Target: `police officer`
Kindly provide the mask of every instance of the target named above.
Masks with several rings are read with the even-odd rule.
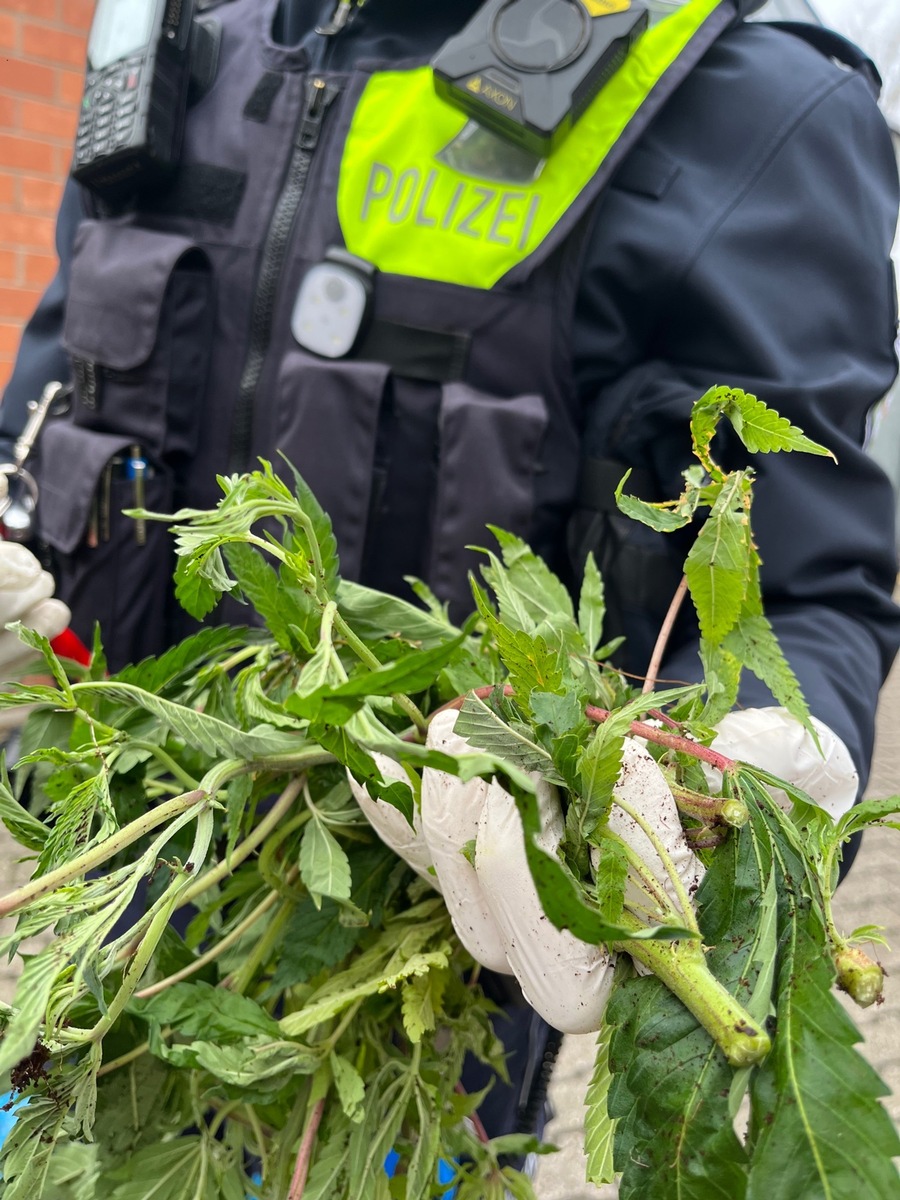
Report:
[[[898,205],[895,164],[871,66],[848,42],[801,27],[745,23],[754,0],[690,0],[654,25],[546,163],[516,168],[434,92],[429,59],[479,8],[475,0],[424,6],[416,0],[341,0],[212,0],[202,16],[220,40],[216,78],[191,98],[178,168],[168,186],[113,201],[70,186],[59,219],[60,271],[28,327],[0,413],[0,435],[14,439],[29,401],[49,379],[73,379],[71,410],[46,424],[39,445],[36,543],[83,639],[99,619],[112,666],[161,650],[192,628],[170,598],[171,548],[161,527],[141,528],[119,515],[142,488],[148,508],[215,504],[215,476],[285,452],[333,518],[345,576],[403,594],[405,575],[423,577],[458,616],[466,610],[470,552],[488,521],[519,533],[569,580],[592,548],[601,560],[626,642],[624,666],[643,672],[684,551],[617,519],[610,493],[628,466],[647,498],[676,495],[689,455],[687,413],[707,387],[724,382],[753,392],[835,452],[839,462],[777,454],[760,460],[756,522],[767,611],[813,711],[834,735],[820,796],[837,811],[850,804],[869,767],[877,693],[899,643],[890,485],[861,449],[868,413],[894,379],[895,306],[889,252]],[[749,757],[762,722],[765,764],[807,783],[808,748],[789,719],[756,713],[773,699],[751,680],[741,699],[750,710],[722,738]],[[517,1081],[491,1118],[494,1133],[536,1115],[545,1027],[514,1019],[503,1034],[519,1047]],[[662,670],[668,678],[698,678],[697,630],[684,615]],[[354,293],[359,330],[333,315]],[[572,0],[601,20],[605,0]]]

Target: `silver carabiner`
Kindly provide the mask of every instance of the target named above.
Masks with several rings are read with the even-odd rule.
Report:
[[[34,509],[37,503],[39,490],[36,480],[24,466],[49,415],[57,415],[65,410],[60,404],[60,400],[67,400],[72,387],[57,381],[52,381],[45,386],[39,400],[28,402],[29,416],[23,429],[14,446],[14,462],[0,465],[0,518],[6,517],[14,509],[16,513],[16,520],[11,523],[7,522],[7,540],[26,540],[30,535]],[[24,488],[24,492],[16,497],[13,486],[16,482]]]

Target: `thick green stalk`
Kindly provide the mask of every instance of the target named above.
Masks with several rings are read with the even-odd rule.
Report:
[[[78,858],[8,894],[0,900],[0,918],[8,916],[29,904],[102,865],[106,861],[137,841],[158,826],[196,806],[198,810],[209,801],[207,794],[200,789],[174,798],[140,817]]]
[[[615,949],[624,950],[633,958],[647,967],[676,995],[707,1031],[722,1051],[730,1065],[737,1068],[756,1065],[764,1059],[772,1045],[765,1031],[715,977],[709,969],[701,945],[694,941],[629,941],[614,944]],[[624,924],[628,919],[626,914],[622,919]],[[634,928],[640,925],[635,919]]]

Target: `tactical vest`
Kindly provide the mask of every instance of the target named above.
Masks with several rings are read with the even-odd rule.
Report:
[[[171,597],[172,541],[161,524],[138,525],[120,513],[138,502],[155,511],[214,506],[219,497],[215,476],[285,457],[301,472],[334,523],[344,577],[396,588],[405,574],[420,576],[459,618],[472,608],[467,575],[479,559],[468,547],[487,544],[489,523],[516,532],[564,573],[565,530],[577,487],[581,420],[571,375],[571,320],[579,273],[579,236],[607,182],[647,125],[715,38],[735,20],[734,0],[694,0],[647,32],[533,182],[511,185],[459,172],[439,157],[467,120],[435,96],[427,63],[360,64],[352,73],[306,72],[301,54],[270,40],[273,1],[234,0],[212,11],[222,37],[216,81],[188,110],[181,163],[172,185],[125,212],[98,215],[79,226],[71,270],[64,335],[75,382],[71,411],[45,427],[40,452],[39,536],[52,550],[59,591],[73,608],[73,627],[85,638],[99,620],[112,666],[159,652],[191,628]],[[375,267],[373,320],[360,346],[346,359],[321,358],[301,348],[290,331],[294,300],[305,275],[333,247],[343,247]],[[246,621],[246,610],[224,606],[218,619]]]

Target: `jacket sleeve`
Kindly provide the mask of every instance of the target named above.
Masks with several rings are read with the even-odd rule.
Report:
[[[11,458],[12,445],[24,426],[27,416],[27,405],[30,400],[39,398],[45,385],[52,380],[67,381],[71,371],[61,340],[73,241],[77,227],[84,214],[80,189],[69,180],[64,192],[57,220],[56,247],[59,260],[58,270],[24,330],[13,372],[0,404],[0,454],[5,462]]]
[[[757,473],[753,519],[767,613],[812,710],[846,742],[865,782],[872,751],[877,694],[900,642],[900,615],[890,599],[896,576],[892,490],[886,477],[862,449],[870,408],[884,395],[895,375],[896,301],[890,254],[898,205],[896,166],[888,133],[864,79],[837,67],[794,36],[750,25],[723,38],[670,103],[608,193],[589,239],[575,328],[575,364],[586,411],[586,453],[647,470],[661,499],[678,495],[690,454],[687,420],[692,403],[712,385],[727,384],[754,393],[836,454],[838,462],[795,453],[751,456],[725,434],[716,438],[714,453],[729,468],[752,461]],[[689,613],[677,629],[663,673],[667,679],[700,679],[697,626]],[[767,689],[746,672],[741,704],[773,703]],[[632,646],[629,669],[645,672],[653,640]]]

